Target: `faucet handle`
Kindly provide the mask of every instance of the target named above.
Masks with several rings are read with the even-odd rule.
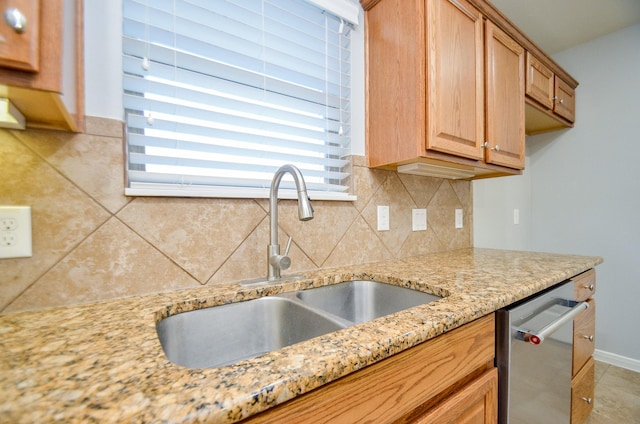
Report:
[[[292,236],[289,236],[285,249],[284,256],[288,256],[292,241]]]

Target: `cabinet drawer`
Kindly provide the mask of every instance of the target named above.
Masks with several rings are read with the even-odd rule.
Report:
[[[583,301],[588,299],[595,293],[596,287],[596,276],[595,269],[591,269],[587,271],[572,278],[574,282],[574,296],[575,300],[579,301]]]
[[[594,390],[595,366],[593,358],[590,358],[585,365],[572,382],[571,397],[571,424],[583,424],[593,408]]]
[[[577,316],[574,321],[573,342],[573,375],[575,376],[580,370],[588,359],[593,355],[595,346],[595,299],[590,299],[589,302],[590,307]]]
[[[526,95],[535,100],[550,110],[553,109],[554,99],[553,101],[554,91],[554,75],[552,71],[535,57],[528,52],[526,54]]]

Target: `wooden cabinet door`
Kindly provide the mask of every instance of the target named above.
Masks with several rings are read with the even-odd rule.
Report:
[[[316,422],[331,423],[406,423],[415,420],[414,412],[443,392],[450,393],[460,387],[469,387],[465,391],[470,397],[450,396],[466,406],[466,398],[477,404],[481,396],[488,405],[495,405],[493,376],[497,375],[496,369],[492,368],[481,375],[490,374],[486,379],[470,380],[468,384],[460,383],[480,369],[485,370],[488,364],[493,364],[495,347],[495,324],[494,315],[490,314],[449,332],[352,373],[280,405],[248,418],[244,423],[295,423],[303,424]]]
[[[425,120],[425,67],[424,46],[425,42],[424,27],[424,0],[387,0],[376,3],[366,14],[366,79],[366,153],[369,166],[379,166],[412,159],[424,154]]]
[[[416,424],[488,424],[497,422],[497,369],[494,368],[466,386],[426,414],[418,418],[413,422]]]
[[[573,375],[576,375],[587,361],[593,355],[595,348],[595,299],[590,299],[589,302],[590,307],[581,313],[574,319],[573,340]]]
[[[554,112],[571,122],[574,122],[575,118],[575,90],[562,80],[556,76],[554,79],[555,83],[555,99]]]
[[[426,2],[427,12],[427,60],[426,81],[427,101],[427,126],[426,149],[479,160],[483,158],[482,146],[484,135],[483,19],[480,13],[465,0],[431,0]]]
[[[525,123],[524,109],[525,105],[524,61],[525,55],[524,48],[492,23],[487,20],[486,29],[486,132],[485,159],[487,163],[505,166],[517,169],[524,169]]]
[[[535,57],[528,52],[526,54],[526,95],[534,99],[550,110],[553,110],[554,102],[554,75],[552,71]]]
[[[34,72],[39,70],[39,21],[40,13],[39,0],[0,0],[0,12],[2,15],[0,18],[0,66],[8,68]],[[15,31],[5,20],[4,14],[12,10],[13,14],[25,16],[26,23],[23,30]]]

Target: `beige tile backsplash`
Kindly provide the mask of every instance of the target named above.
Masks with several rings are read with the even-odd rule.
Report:
[[[35,130],[20,131],[0,130],[0,152],[2,175],[0,186],[0,205],[27,205],[32,207],[33,258],[0,259],[0,313],[89,302],[260,277],[266,274],[266,247],[269,241],[268,202],[263,199],[225,199],[134,197],[124,197],[124,175],[122,125],[119,121],[87,117],[87,132],[82,134]],[[355,156],[353,170],[353,184],[358,200],[354,202],[314,201],[315,219],[307,222],[298,222],[295,201],[280,201],[280,238],[283,243],[290,234],[294,240],[290,255],[294,264],[287,274],[323,267],[364,263],[472,246],[472,203],[470,182],[421,177],[367,168],[364,157]],[[428,212],[428,231],[411,232],[411,208],[426,208]],[[376,205],[390,205],[391,229],[385,232],[376,231]],[[464,229],[454,229],[454,208],[464,208]]]

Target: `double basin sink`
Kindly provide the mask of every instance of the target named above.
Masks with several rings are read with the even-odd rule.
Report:
[[[355,280],[306,290],[290,292],[173,315],[158,322],[155,329],[167,358],[173,363],[190,368],[212,368],[231,364],[357,324],[440,299],[440,297],[428,293],[376,281]]]

